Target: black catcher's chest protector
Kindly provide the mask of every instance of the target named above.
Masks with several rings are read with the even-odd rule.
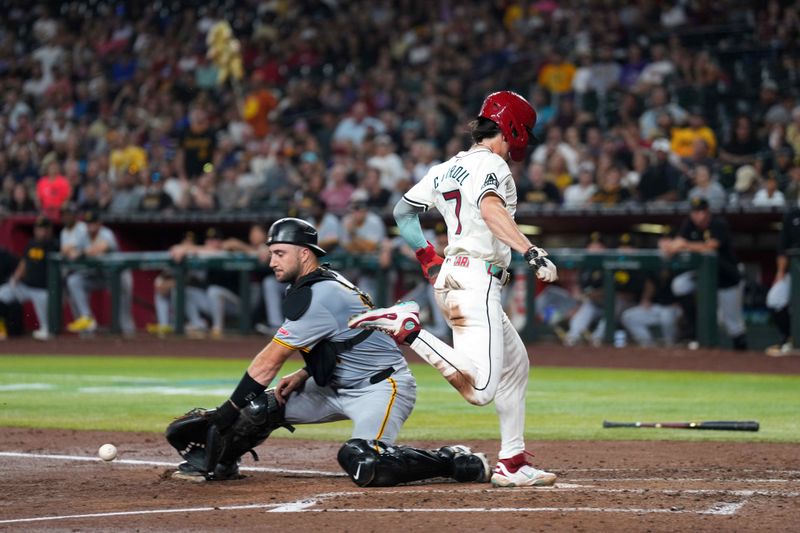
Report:
[[[325,339],[321,340],[307,353],[301,353],[305,361],[307,370],[319,386],[325,386],[330,383],[340,354],[366,339],[373,331],[364,330],[352,338],[341,342],[335,342]],[[371,302],[368,296],[357,288],[343,282],[325,266],[321,267],[296,281],[287,291],[283,303],[284,316],[290,320],[297,320],[303,316],[310,306],[312,298],[312,285],[324,281],[334,281],[341,284],[351,290],[355,290],[364,301],[371,307]]]

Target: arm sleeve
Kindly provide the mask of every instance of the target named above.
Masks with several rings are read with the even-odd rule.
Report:
[[[331,313],[323,305],[313,302],[308,310],[297,320],[286,319],[273,338],[273,341],[286,347],[308,353],[318,342],[334,335],[338,327],[337,322]]]
[[[424,212],[424,208],[413,205],[403,198],[395,206],[393,213],[396,222],[401,235],[408,245],[414,250],[422,249],[427,247],[427,241],[423,233],[419,220],[419,213]]]

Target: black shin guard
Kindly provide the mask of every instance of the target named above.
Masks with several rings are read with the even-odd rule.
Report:
[[[405,446],[389,446],[379,441],[359,439],[350,439],[340,448],[337,458],[339,463],[357,485],[361,486],[384,487],[438,477],[453,477],[455,473],[455,465],[453,455],[436,451],[423,450]],[[465,463],[460,470],[460,477],[469,476],[473,467]]]

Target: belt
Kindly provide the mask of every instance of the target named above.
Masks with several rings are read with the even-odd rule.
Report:
[[[487,273],[499,280],[502,286],[505,286],[510,281],[511,277],[511,273],[507,270],[503,268],[493,264],[485,262],[487,269]]]
[[[394,367],[388,367],[365,379],[351,386],[339,387],[332,386],[331,388],[335,391],[342,390],[347,390],[360,389],[370,385],[376,384],[390,377],[395,371]]]

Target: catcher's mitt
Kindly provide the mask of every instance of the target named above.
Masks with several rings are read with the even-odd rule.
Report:
[[[231,403],[227,402],[218,408],[207,410],[199,408],[194,409],[170,423],[166,431],[166,439],[193,468],[203,473],[209,480],[214,478],[215,469],[219,463],[224,466],[236,464],[244,453],[250,452],[257,461],[258,457],[253,449],[264,441],[274,429],[282,426],[294,432],[294,427],[285,423],[283,406],[278,403],[273,389],[269,389],[251,401],[240,411],[231,412]]]
[[[208,476],[208,472],[213,472],[222,454],[224,447],[222,436],[215,422],[216,409],[209,409],[195,408],[178,418],[168,425],[165,435],[167,440],[190,465]]]

